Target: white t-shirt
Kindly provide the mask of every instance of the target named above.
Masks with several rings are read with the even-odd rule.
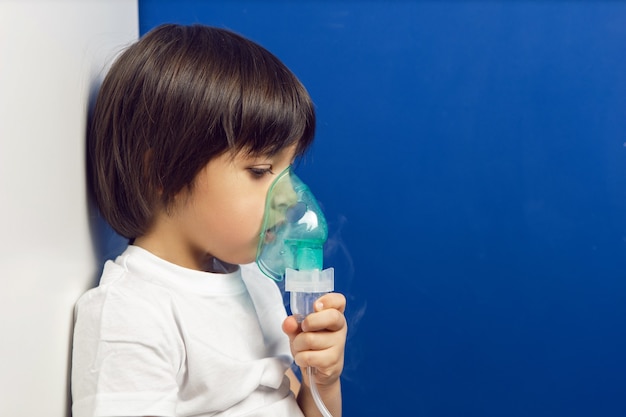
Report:
[[[280,327],[286,315],[279,289],[253,265],[246,265],[231,274],[214,274],[187,269],[167,262],[136,246],[131,246],[115,260],[106,263],[99,286],[85,293],[76,304],[72,367],[73,417],[114,416],[303,416],[289,389],[289,382],[285,374],[292,361],[288,339]]]

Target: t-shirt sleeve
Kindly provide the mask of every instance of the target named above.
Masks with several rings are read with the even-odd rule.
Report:
[[[177,377],[182,361],[182,349],[175,349],[181,345],[174,324],[167,314],[168,308],[167,298],[148,291],[141,291],[141,297],[133,289],[112,287],[94,290],[81,298],[76,308],[72,372],[73,412],[74,417],[93,416],[174,416],[178,389]]]

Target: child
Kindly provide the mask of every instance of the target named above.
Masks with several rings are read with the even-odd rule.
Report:
[[[315,379],[322,398],[334,417],[341,414],[340,375],[342,371],[347,327],[344,315],[345,299],[341,294],[327,294],[318,300],[315,311],[299,325],[293,317],[286,317],[279,288],[253,265],[261,229],[266,195],[274,178],[307,150],[313,138],[315,119],[312,101],[299,81],[277,58],[263,48],[231,32],[204,26],[162,25],[128,48],[115,62],[101,86],[94,110],[90,133],[89,154],[95,199],[104,218],[131,243],[122,255],[106,264],[98,287],[87,292],[77,303],[73,346],[72,385],[73,416],[319,416],[306,380],[300,388],[289,366],[293,360],[301,367],[316,367]]]

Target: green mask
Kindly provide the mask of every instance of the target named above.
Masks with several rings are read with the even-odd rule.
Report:
[[[327,223],[318,203],[309,189],[292,171],[291,166],[278,175],[269,190],[266,201],[263,225],[257,252],[257,263],[263,273],[275,280],[279,281],[284,278],[287,268],[295,270],[321,270],[323,266],[323,247],[328,235]]]

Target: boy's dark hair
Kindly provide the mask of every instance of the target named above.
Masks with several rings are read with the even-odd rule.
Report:
[[[176,193],[192,186],[197,173],[214,157],[229,151],[258,155],[272,155],[289,145],[296,144],[296,155],[302,155],[313,140],[315,125],[315,112],[309,95],[297,78],[271,53],[257,44],[226,30],[199,25],[187,26],[167,24],[155,28],[126,50],[114,63],[101,85],[92,115],[89,137],[89,150],[91,185],[99,209],[106,221],[121,235],[132,239],[146,232],[158,207],[169,208]]]

